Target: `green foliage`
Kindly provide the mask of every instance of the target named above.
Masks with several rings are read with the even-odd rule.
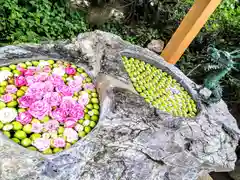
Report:
[[[87,26],[84,21],[84,17],[81,12],[71,11],[67,10],[67,4],[60,2],[62,1],[40,0],[33,0],[29,1],[23,0],[6,0],[0,2],[0,16],[2,20],[0,23],[0,35],[2,38],[2,42],[10,43],[29,42],[37,42],[41,40],[60,39],[70,38],[80,32],[83,32],[87,30]]]

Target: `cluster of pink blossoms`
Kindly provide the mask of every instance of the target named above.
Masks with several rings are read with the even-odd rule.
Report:
[[[18,68],[22,75],[15,77],[15,85],[19,88],[26,86],[28,87],[24,95],[17,99],[19,108],[24,108],[26,111],[18,113],[16,120],[23,125],[31,123],[33,133],[50,134],[50,136],[42,137],[37,139],[31,144],[39,150],[43,151],[49,148],[51,143],[50,137],[57,133],[59,127],[64,125],[64,132],[63,134],[67,142],[73,142],[78,140],[78,133],[75,127],[78,121],[84,117],[84,109],[89,101],[88,93],[83,93],[78,99],[74,98],[74,94],[78,93],[82,90],[91,90],[96,87],[91,83],[82,84],[85,77],[80,74],[76,74],[76,69],[69,66],[68,67],[60,66],[52,70],[48,64],[42,67],[29,67],[26,69],[19,67]],[[55,137],[52,143],[54,147],[64,147],[66,144],[64,137]],[[7,87],[7,91],[14,94],[18,89],[13,85]],[[6,102],[10,101],[12,97],[7,94],[3,97]],[[65,83],[62,77],[66,73],[68,76],[67,83]],[[46,122],[41,123],[41,120],[47,117],[51,119]],[[32,123],[33,119],[39,120],[40,122]]]

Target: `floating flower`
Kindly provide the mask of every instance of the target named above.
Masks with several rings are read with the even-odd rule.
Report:
[[[72,67],[67,67],[66,69],[65,67],[65,72],[69,75],[74,75],[76,73],[76,69]]]
[[[43,124],[39,123],[32,123],[32,127],[31,131],[34,133],[41,133],[43,128]]]
[[[5,102],[6,103],[11,102],[13,100],[13,96],[12,95],[8,93],[8,94],[3,95],[1,96],[1,100]]]
[[[64,67],[57,67],[59,68],[54,68],[52,72],[52,74],[60,76],[64,76],[65,72],[65,71]]]
[[[58,148],[62,148],[65,147],[66,143],[64,139],[62,138],[55,138],[53,141],[53,146]]]
[[[41,72],[37,74],[36,77],[37,81],[40,82],[41,81],[42,82],[47,80],[49,76],[49,74],[45,72]]]
[[[15,78],[15,84],[18,88],[19,87],[27,85],[27,82],[24,76],[19,76]]]
[[[2,70],[1,72],[0,70],[0,83],[3,81],[8,79],[8,77],[12,76],[12,73],[10,71],[6,70]]]
[[[32,104],[29,108],[29,113],[34,117],[40,120],[44,118],[44,117],[48,115],[51,109],[51,107],[48,103],[47,101],[41,100],[39,101],[37,101]]]
[[[35,74],[35,70],[31,69],[27,69],[24,73],[24,76],[33,76]]]
[[[47,65],[43,67],[43,71],[47,73],[51,72],[51,67]]]
[[[57,75],[53,75],[49,77],[48,80],[52,82],[51,83],[53,84],[53,86],[57,87],[55,86],[60,86],[65,85],[65,84],[62,78],[60,78],[62,77]]]
[[[36,99],[40,100],[43,96],[45,92],[44,90],[45,86],[46,85],[42,82],[35,82],[37,83],[32,83],[34,84],[30,85],[26,93],[26,95],[35,96]]]
[[[13,108],[9,108],[7,107],[0,110],[0,120],[3,124],[11,122],[17,117],[17,111]]]
[[[77,121],[75,119],[71,118],[67,118],[65,121],[67,122],[64,123],[64,127],[68,128],[72,128],[76,125]]]
[[[66,137],[68,143],[69,142],[73,142],[77,140],[78,140],[78,133],[74,130],[71,128],[65,128],[64,131],[63,135]]]
[[[35,100],[34,96],[25,95],[19,98],[18,99],[19,107],[24,108],[28,108]]]
[[[70,80],[68,84],[68,85],[73,92],[77,92],[81,90],[82,88],[82,81],[80,79],[76,79],[74,80]]]
[[[17,121],[24,125],[28,124],[32,121],[32,117],[30,113],[27,111],[19,113],[17,117],[16,118]]]
[[[30,86],[38,81],[37,80],[34,76],[28,76],[25,78],[27,82],[28,87],[29,86]]]
[[[56,91],[61,93],[62,95],[67,96],[73,96],[74,92],[70,87],[65,85],[60,85],[62,86],[57,86],[56,89]]]
[[[76,101],[71,97],[63,97],[60,107],[61,108],[66,112],[69,113],[73,108],[76,103]]]
[[[83,106],[87,105],[89,101],[89,97],[88,93],[83,93],[80,97],[78,101],[79,104]]]
[[[44,83],[45,87],[44,85],[44,91],[45,93],[52,92],[53,92],[54,88],[54,87],[51,81],[45,81]]]
[[[12,85],[7,85],[6,88],[6,92],[14,94],[16,93],[18,89],[17,90],[16,86]]]
[[[43,151],[47,150],[50,146],[50,140],[45,138],[40,138],[36,139],[35,141],[33,141],[32,145],[36,147],[39,151]]]
[[[59,126],[59,122],[56,120],[50,120],[44,124],[44,128],[49,132],[52,132],[57,130]]]
[[[69,111],[70,116],[76,119],[82,119],[84,116],[84,111],[83,106],[79,104],[75,104],[71,110],[70,108],[70,113]]]
[[[67,116],[67,114],[65,110],[61,108],[58,108],[56,109],[51,112],[50,113],[51,118],[60,122],[61,123],[63,123],[65,119]]]
[[[86,120],[83,122],[83,126],[88,126],[90,124],[90,120]]]
[[[62,96],[59,96],[61,95],[57,92],[49,92],[45,94],[43,98],[43,100],[47,101],[50,105],[51,106],[59,106],[62,100]]]

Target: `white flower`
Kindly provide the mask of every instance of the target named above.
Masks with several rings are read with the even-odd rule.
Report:
[[[65,128],[64,131],[64,133],[63,133],[66,138],[67,138],[67,142],[73,142],[77,140],[78,140],[78,133],[74,130],[71,128]]]
[[[88,113],[91,117],[92,115],[93,117],[94,113],[93,111],[89,111]]]
[[[83,126],[88,126],[90,124],[90,120],[86,120],[83,122]]]
[[[0,83],[5,80],[9,78],[8,77],[12,76],[12,73],[11,72],[7,70],[2,70],[4,71],[0,71]]]
[[[13,127],[13,125],[12,124],[8,124],[3,127],[3,131],[10,131]]]
[[[17,113],[16,109],[12,108],[9,108],[7,107],[0,110],[0,120],[3,124],[11,122],[17,117]]]
[[[54,74],[60,76],[64,76],[65,72],[65,69],[62,67],[57,67],[59,68],[54,68],[52,72],[52,74]]]
[[[40,61],[38,65],[40,67],[49,66],[50,65],[49,62],[45,61]]]
[[[79,132],[79,131],[83,131],[84,130],[84,126],[83,126],[79,124],[78,123],[75,127],[75,130]]]

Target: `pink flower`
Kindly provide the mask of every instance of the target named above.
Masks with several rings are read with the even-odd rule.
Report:
[[[16,119],[17,121],[24,125],[25,125],[31,122],[32,121],[32,117],[30,113],[27,111],[19,113]]]
[[[74,93],[72,89],[69,87],[65,85],[60,85],[62,86],[57,86],[56,89],[56,91],[61,93],[65,96],[73,96]]]
[[[24,108],[28,108],[35,100],[35,98],[33,96],[25,95],[19,98],[18,99],[19,107]]]
[[[56,88],[56,86],[60,86],[64,85],[64,82],[62,78],[60,78],[62,77],[57,75],[53,75],[49,77],[48,80],[52,82],[52,83]]]
[[[54,87],[51,81],[45,81],[44,83],[45,87],[44,88],[44,92],[48,93],[46,92],[52,92],[54,89]]]
[[[79,104],[83,106],[87,105],[89,101],[89,97],[88,93],[85,93],[81,95],[78,101]]]
[[[62,109],[61,108],[57,108],[57,109],[51,112],[50,111],[50,116],[55,120],[60,121],[58,122],[63,123],[66,117],[67,117],[67,113]]]
[[[77,79],[69,81],[68,85],[69,87],[70,88],[71,88],[73,92],[77,92],[81,90],[82,88],[82,81],[80,79]]]
[[[84,84],[84,89],[87,90],[94,90],[95,89],[95,85],[91,83],[88,83]]]
[[[81,75],[77,75],[73,77],[75,78],[74,79],[82,82],[85,78],[85,77]]]
[[[78,120],[84,117],[84,110],[83,106],[79,104],[75,104],[70,110],[69,115],[73,118],[77,119]]]
[[[39,138],[35,140],[32,144],[34,146],[39,150],[42,151],[47,150],[50,146],[50,140],[48,139],[43,138]]]
[[[64,127],[68,128],[72,128],[76,125],[76,121],[69,120],[64,123]]]
[[[44,128],[49,132],[52,132],[57,130],[59,126],[59,122],[56,120],[51,120],[49,121],[44,124]]]
[[[72,67],[67,67],[66,69],[65,67],[65,72],[69,75],[74,75],[76,73],[76,69]]]
[[[78,133],[74,130],[71,128],[65,128],[64,131],[64,133],[63,133],[65,137],[66,137],[68,142],[73,142],[77,140],[78,140]]]
[[[60,107],[61,108],[66,112],[69,113],[70,110],[73,109],[73,108],[76,103],[76,101],[71,97],[63,97]]]
[[[11,94],[6,94],[1,96],[1,100],[5,102],[6,103],[10,102],[14,99],[13,98]]]
[[[18,88],[19,87],[27,85],[27,81],[26,81],[25,77],[21,76],[19,76],[15,78],[15,84]]]
[[[44,100],[48,102],[51,106],[56,106],[60,105],[60,104],[62,100],[62,96],[59,96],[61,95],[57,92],[48,92],[44,95],[43,100]]]
[[[38,81],[36,79],[34,76],[28,76],[26,77],[27,85],[30,86]]]
[[[47,101],[41,100],[39,101],[37,101],[32,104],[31,105],[29,108],[29,113],[34,117],[40,120],[44,118],[44,117],[48,115],[51,109],[51,106],[49,105]]]
[[[43,124],[39,123],[32,123],[32,127],[31,131],[34,133],[41,133],[43,128]]]
[[[51,72],[51,67],[49,66],[44,66],[43,69],[43,71],[47,73]]]
[[[34,84],[30,85],[26,93],[26,95],[34,96],[36,99],[41,100],[43,95],[44,95],[45,91],[44,93],[45,84],[42,82],[35,82],[37,83],[32,83]]]
[[[35,70],[31,69],[27,69],[24,73],[25,76],[33,76],[35,74]]]
[[[6,90],[8,93],[12,93],[12,94],[16,93],[18,89],[17,90],[16,86],[12,85],[8,85],[6,86]]]
[[[54,147],[60,148],[65,147],[66,143],[64,139],[62,138],[55,138],[53,142]]]
[[[42,81],[42,82],[47,80],[49,76],[48,73],[44,72],[41,72],[37,74],[36,77],[37,81]]]

